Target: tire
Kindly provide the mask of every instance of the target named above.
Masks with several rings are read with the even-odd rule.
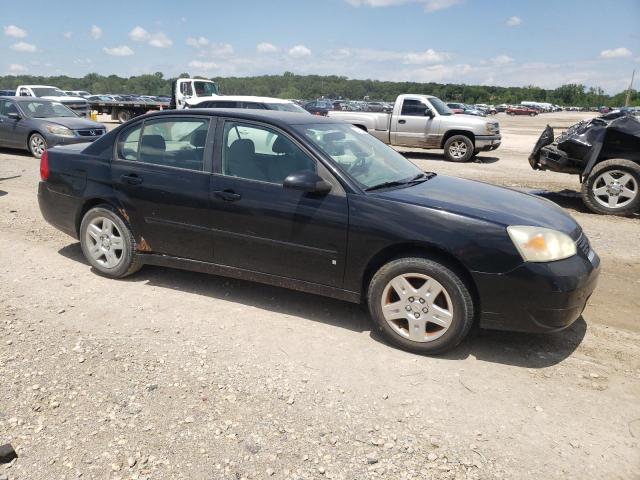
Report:
[[[473,156],[474,148],[472,140],[468,137],[464,135],[454,135],[445,142],[444,149],[445,158],[449,161],[462,163],[470,161]]]
[[[131,119],[132,117],[132,113],[128,110],[119,110],[117,114],[117,120],[121,123],[125,123]]]
[[[115,209],[109,205],[103,204],[89,210],[83,217],[80,228],[80,241],[83,254],[92,267],[101,275],[111,278],[123,278],[136,272],[142,267],[142,263],[136,254],[137,244],[129,226],[117,213]],[[115,239],[119,237],[117,244]]]
[[[538,114],[531,112],[529,115],[529,116],[534,117]]]
[[[631,215],[640,209],[640,164],[624,159],[612,159],[601,162],[595,166],[586,180],[582,183],[581,194],[584,203],[592,212],[603,214],[623,216]]]
[[[460,275],[453,269],[439,262],[424,257],[409,257],[393,260],[381,267],[371,280],[367,294],[367,304],[375,326],[393,344],[407,351],[424,354],[438,354],[453,349],[466,337],[473,323],[475,307],[470,291]],[[406,286],[404,292],[399,291]]]
[[[28,140],[28,147],[30,152],[35,158],[40,159],[43,153],[47,148],[47,143],[45,138],[41,134],[36,132],[36,133],[31,134]]]

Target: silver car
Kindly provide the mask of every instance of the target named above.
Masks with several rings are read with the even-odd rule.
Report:
[[[39,158],[46,149],[55,145],[76,143],[91,142],[106,133],[105,125],[80,117],[70,109],[58,102],[44,99],[29,97],[0,97],[0,147],[8,147],[29,150],[34,157]]]

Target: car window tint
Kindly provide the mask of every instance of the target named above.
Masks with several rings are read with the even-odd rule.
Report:
[[[202,171],[204,163],[204,154],[208,129],[208,120],[168,118],[164,119],[152,120],[145,122],[139,145],[138,160],[142,162],[179,168]]]
[[[139,143],[141,128],[141,123],[120,135],[117,148],[117,154],[118,158],[131,161],[138,161],[138,155]]]
[[[7,115],[10,113],[19,113],[17,107],[13,102],[9,101],[5,101],[5,104],[3,109],[1,109],[3,115]]]
[[[425,109],[428,108],[426,104],[418,100],[407,99],[403,101],[402,111],[401,109],[401,115],[414,116],[420,116],[425,117]]]
[[[243,102],[242,104],[242,108],[247,109],[266,109],[266,107],[262,104],[254,102]]]
[[[293,173],[305,170],[316,171],[316,162],[311,158],[286,136],[268,128],[234,122],[225,122],[222,161],[222,173],[225,175],[266,182],[281,184],[287,176]]]

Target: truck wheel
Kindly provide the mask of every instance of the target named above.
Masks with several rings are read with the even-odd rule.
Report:
[[[457,162],[467,162],[473,157],[474,151],[474,146],[472,141],[466,135],[454,135],[447,140],[444,146],[444,151],[445,157],[448,161]]]
[[[128,110],[119,110],[117,114],[117,118],[120,123],[125,123],[131,119],[132,117],[132,113]]]
[[[602,162],[595,166],[589,176],[582,184],[581,195],[586,206],[595,213],[624,216],[632,214],[640,209],[640,165],[632,161],[624,159],[610,159]]]
[[[371,280],[368,291],[368,307],[375,325],[389,341],[403,349],[417,353],[434,354],[442,353],[455,347],[464,339],[473,323],[474,315],[474,303],[468,287],[459,275],[453,270],[441,263],[427,258],[412,257],[396,259],[381,267]]]
[[[80,241],[83,254],[92,267],[101,275],[112,278],[123,278],[136,272],[142,267],[142,263],[136,255],[136,242],[129,226],[117,213],[115,209],[109,205],[103,204],[89,210],[83,217],[80,228]]]
[[[35,158],[40,159],[42,155],[47,148],[46,140],[41,134],[37,133],[33,133],[29,138],[28,143],[28,147],[30,152]]]

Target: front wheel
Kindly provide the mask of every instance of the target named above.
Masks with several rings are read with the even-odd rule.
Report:
[[[537,115],[536,113],[532,112],[529,114],[529,116],[534,117]]]
[[[418,353],[435,354],[442,353],[455,347],[464,339],[472,325],[474,316],[474,303],[469,289],[459,274],[444,264],[423,257],[398,258],[381,267],[371,280],[368,292],[368,307],[375,325],[389,341],[406,350]]]
[[[640,164],[624,159],[613,159],[604,161],[595,166],[589,176],[582,184],[581,195],[586,206],[591,210],[597,213],[624,216],[632,214],[640,209]]]
[[[40,159],[42,155],[47,148],[47,143],[45,138],[41,134],[37,133],[33,133],[29,138],[28,144],[30,153],[36,158]]]
[[[447,140],[444,146],[444,151],[445,157],[448,161],[459,162],[468,162],[474,156],[474,145],[470,138],[464,135],[454,135]]]

